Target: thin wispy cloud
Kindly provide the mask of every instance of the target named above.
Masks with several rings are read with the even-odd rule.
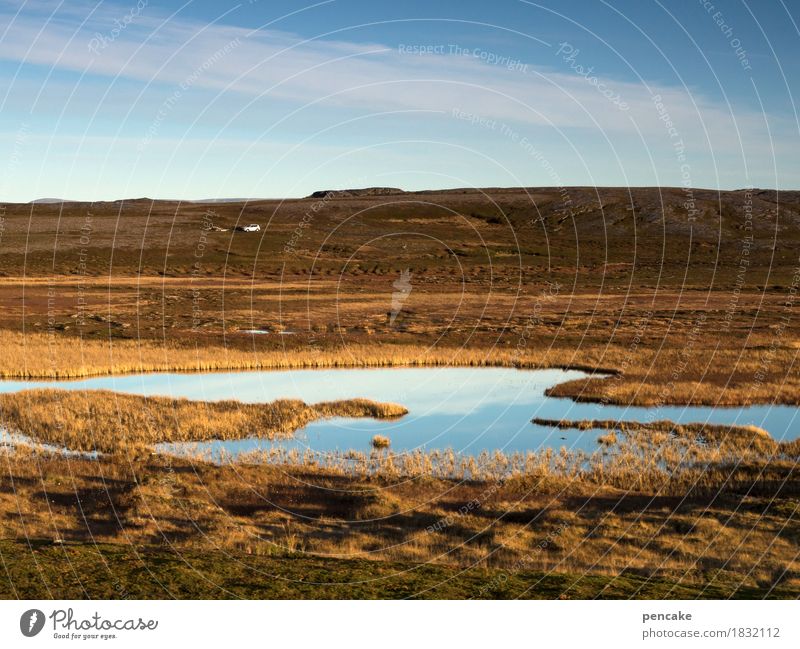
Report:
[[[351,32],[320,34],[310,38],[272,28],[260,30],[195,20],[178,11],[174,15],[148,3],[126,5],[32,2],[21,12],[6,3],[0,13],[5,35],[0,46],[0,59],[7,61],[5,78],[24,85],[31,70],[47,75],[48,82],[69,91],[71,104],[86,112],[86,105],[95,102],[94,114],[103,110],[102,102],[127,102],[120,137],[150,141],[175,134],[162,131],[160,123],[180,114],[182,124],[202,123],[215,139],[236,137],[226,130],[237,120],[252,129],[251,106],[268,102],[271,113],[247,139],[287,137],[280,121],[301,113],[319,130],[325,110],[332,125],[353,115],[395,111],[429,111],[428,120],[437,120],[444,141],[459,137],[467,122],[476,142],[494,137],[504,144],[504,131],[516,136],[542,137],[543,143],[558,141],[590,159],[592,155],[583,140],[589,132],[594,143],[601,142],[606,155],[633,145],[657,157],[675,179],[678,170],[664,113],[678,132],[688,154],[707,166],[726,157],[763,165],[772,155],[789,155],[797,144],[792,122],[775,114],[765,116],[751,108],[731,107],[696,88],[608,76],[595,72],[583,74],[559,52],[558,43],[537,44],[538,61],[519,61],[515,67],[489,62],[502,59],[502,52],[489,52],[490,56],[454,54],[446,47],[430,54],[418,55],[390,43],[353,41]],[[33,111],[69,113],[71,106],[39,101],[46,93],[6,96],[6,106]],[[67,126],[49,135],[54,138],[78,135],[94,126],[88,117],[83,131],[65,132]],[[171,100],[169,96],[193,93],[194,100]],[[608,99],[611,93],[625,103],[624,111]]]

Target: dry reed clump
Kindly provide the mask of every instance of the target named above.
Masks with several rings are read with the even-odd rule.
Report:
[[[383,449],[387,448],[391,445],[391,441],[388,437],[380,435],[376,435],[372,438],[371,443],[372,447],[376,449]]]
[[[729,427],[698,424],[678,425],[664,421],[647,424],[613,422],[618,431],[599,440],[605,451],[590,454],[565,448],[507,454],[497,451],[473,456],[456,454],[452,449],[398,453],[365,453],[354,451],[327,453],[270,448],[233,457],[222,455],[213,459],[207,450],[197,453],[185,448],[181,454],[198,460],[221,464],[294,466],[352,476],[416,477],[490,482],[519,478],[544,491],[572,488],[576,485],[597,485],[665,494],[683,494],[687,489],[712,491],[732,485],[754,484],[769,477],[778,480],[795,479],[800,442],[778,443],[756,427]],[[402,406],[359,399],[310,405],[290,399],[266,404],[245,404],[233,401],[197,402],[183,399],[151,398],[100,391],[33,390],[0,396],[0,423],[8,429],[30,436],[37,441],[77,451],[139,454],[158,442],[188,442],[215,439],[268,438],[285,437],[317,418],[336,416],[398,417],[407,412]],[[611,421],[591,421],[591,428],[612,428]]]
[[[712,442],[697,435],[675,435],[672,430],[631,429],[609,435],[598,451],[590,454],[565,448],[507,454],[499,451],[472,456],[456,454],[452,449],[398,453],[324,452],[289,450],[280,448],[262,449],[223,459],[223,463],[311,468],[349,477],[366,477],[437,479],[488,483],[515,480],[531,485],[542,494],[585,488],[609,487],[663,495],[680,495],[689,492],[715,493],[721,490],[763,489],[797,479],[800,444],[765,441],[761,433],[755,431],[749,441],[741,435]],[[212,461],[208,451],[190,457],[197,461]]]
[[[610,433],[603,435],[599,436],[597,440],[600,445],[607,446],[611,446],[617,444],[617,437],[615,432],[611,431]]]
[[[310,405],[298,400],[280,400],[265,404],[247,404],[235,401],[204,402],[160,397],[146,397],[103,391],[70,391],[38,389],[0,395],[0,425],[12,432],[18,432],[40,442],[78,451],[129,452],[148,449],[151,445],[162,442],[180,442],[257,437],[270,439],[289,436],[296,430],[317,419],[337,416],[352,417],[394,418],[408,413],[405,408],[396,404],[377,403],[366,399],[357,399],[322,403]]]
[[[603,420],[559,420],[540,418],[534,418],[532,422],[538,425],[554,427],[561,429],[573,429],[584,430],[595,429],[618,430],[622,432],[657,433],[667,433],[675,437],[694,440],[702,444],[711,445],[722,451],[733,453],[745,450],[754,450],[766,456],[775,455],[797,456],[800,451],[800,440],[789,442],[780,442],[773,439],[765,429],[752,425],[741,426],[700,423],[678,424],[668,420],[662,420],[645,423],[633,421]]]

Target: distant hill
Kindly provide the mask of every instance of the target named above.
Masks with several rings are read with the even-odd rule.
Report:
[[[168,202],[172,203],[177,202],[210,204],[217,203],[241,203],[268,200],[263,198],[218,198],[196,199],[153,199],[146,197],[138,197],[140,198],[117,199],[109,201],[87,201],[57,198],[41,198],[30,201],[28,204],[39,204],[84,203],[109,204],[155,202]]]
[[[195,203],[202,203],[206,204],[215,203],[238,203],[258,201],[269,200],[262,198],[220,198],[198,199],[184,201],[184,202]]]
[[[404,190],[398,188],[384,187],[369,187],[371,188],[355,189],[333,190],[322,190],[313,192],[308,198],[322,199],[326,198],[376,196],[388,195],[405,194]]]
[[[120,199],[109,201],[94,201],[54,198],[43,198],[32,200],[27,204],[83,204],[110,205],[124,203],[154,202],[153,199],[142,197],[143,198],[127,199]]]

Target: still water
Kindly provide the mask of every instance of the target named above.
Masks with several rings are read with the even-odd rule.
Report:
[[[498,450],[507,453],[565,447],[574,450],[597,451],[599,431],[560,430],[532,424],[531,418],[636,420],[645,422],[668,419],[679,423],[702,422],[730,425],[753,424],[767,429],[775,439],[790,440],[800,436],[800,426],[796,425],[798,407],[766,405],[741,408],[722,408],[670,406],[660,408],[603,406],[544,396],[545,389],[558,383],[585,376],[583,372],[555,370],[519,370],[511,368],[431,368],[297,370],[182,374],[159,373],[92,378],[73,381],[0,381],[0,393],[43,387],[77,390],[102,389],[147,396],[159,395],[211,401],[230,399],[253,403],[268,402],[282,398],[297,398],[309,403],[358,397],[403,404],[410,412],[405,417],[388,421],[340,418],[314,422],[288,440],[273,441],[257,439],[206,442],[191,445],[192,450],[218,455],[222,448],[231,456],[256,449],[283,448],[324,452],[355,450],[368,452],[373,435],[379,434],[390,438],[393,451],[452,449],[458,453],[472,455]],[[160,451],[181,452],[180,445],[163,444]]]

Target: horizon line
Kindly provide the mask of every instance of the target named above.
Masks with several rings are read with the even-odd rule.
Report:
[[[721,188],[672,185],[544,185],[540,186],[499,186],[438,188],[407,190],[400,188],[373,186],[357,188],[330,188],[322,190],[316,190],[310,194],[301,196],[189,198],[156,198],[145,196],[109,199],[68,199],[43,197],[25,201],[10,201],[0,200],[1,205],[53,205],[69,203],[116,203],[140,201],[190,203],[234,203],[320,199],[316,194],[347,192],[367,192],[371,190],[392,190],[381,194],[367,194],[361,197],[371,197],[413,194],[450,193],[463,192],[485,193],[504,191],[513,191],[523,193],[531,191],[574,189],[637,190],[642,189],[692,191],[707,191],[721,193],[749,191],[787,192],[800,191],[800,189],[780,189],[773,187],[744,186],[725,189]],[[334,196],[333,198],[357,198],[360,196]]]

